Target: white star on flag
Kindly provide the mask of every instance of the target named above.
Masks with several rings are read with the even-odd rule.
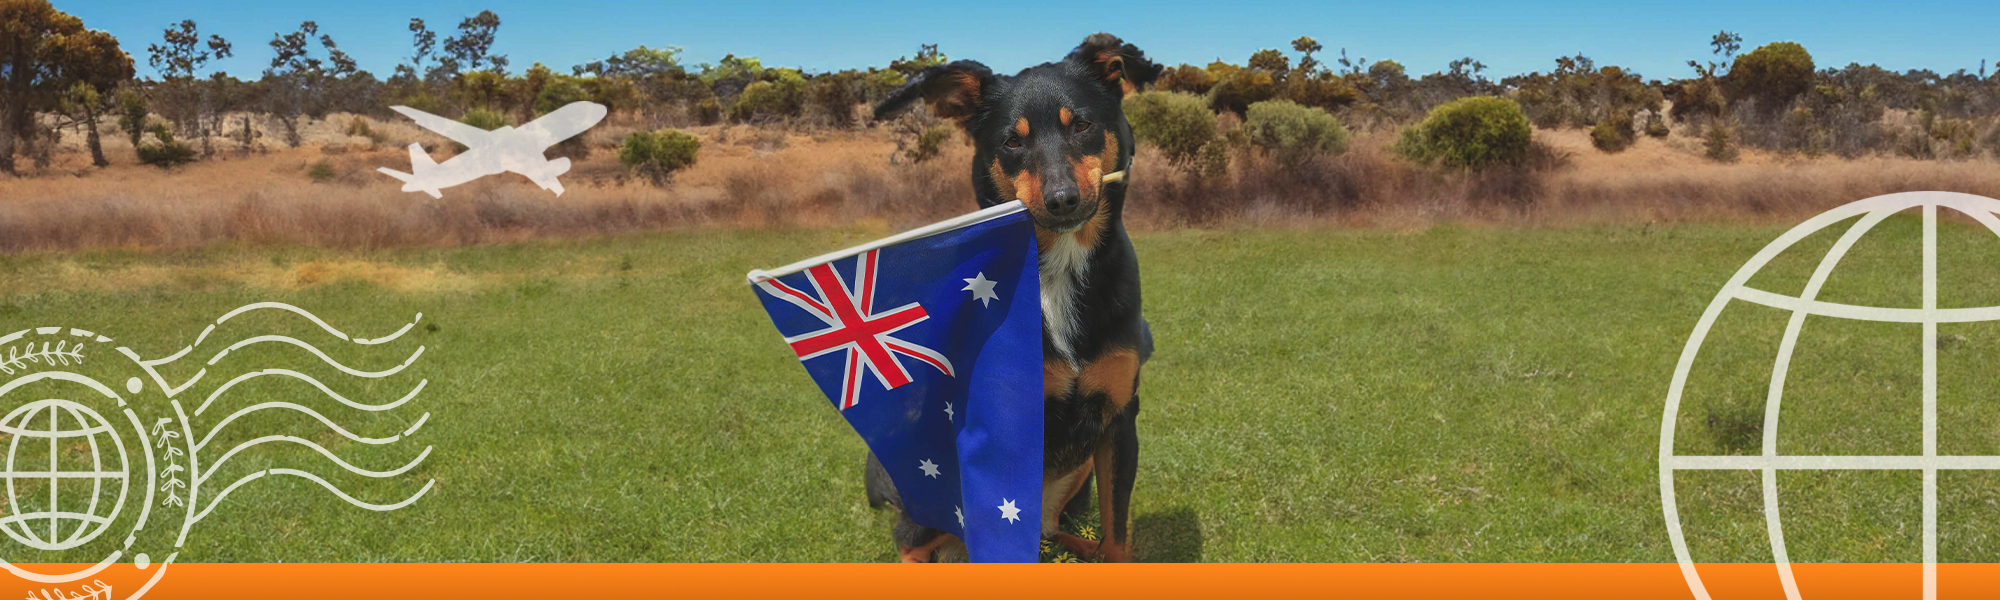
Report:
[[[1009,500],[1003,498],[1003,504],[998,507],[1002,514],[1002,518],[1014,522],[1018,522],[1020,509],[1015,506],[1015,501]]]
[[[991,300],[997,299],[997,295],[994,291],[996,282],[984,279],[982,271],[973,278],[962,279],[969,284],[960,291],[972,291],[974,300],[980,301],[983,307],[989,307]]]
[[[946,412],[948,416],[948,421],[955,420],[955,413],[950,402],[945,402],[944,412]]]
[[[959,524],[963,528],[964,526],[964,520],[961,509],[960,507],[954,506],[954,512]]]
[[[940,472],[936,464],[927,459],[921,459],[919,469],[927,476],[933,478],[937,478]]]

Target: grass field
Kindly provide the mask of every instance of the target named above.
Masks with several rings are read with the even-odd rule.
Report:
[[[152,254],[117,252],[0,256],[0,332],[56,324],[96,329],[151,357],[177,351],[224,311],[259,299],[294,303],[357,335],[388,333],[420,311],[426,324],[393,350],[349,356],[380,369],[425,345],[414,370],[432,381],[419,399],[390,415],[341,414],[358,429],[397,432],[428,410],[417,448],[328,444],[360,466],[391,469],[427,443],[436,451],[404,478],[350,482],[357,496],[393,502],[434,477],[438,486],[415,506],[382,515],[354,509],[303,480],[264,480],[240,490],[194,532],[183,561],[891,561],[890,516],[868,510],[861,494],[862,444],[803,376],[741,280],[744,273],[881,235],[876,230],[645,234],[581,241],[355,253],[298,248],[226,247]],[[1186,231],[1139,236],[1148,314],[1160,344],[1142,388],[1142,459],[1134,502],[1137,557],[1150,561],[1672,561],[1659,506],[1656,460],[1662,401],[1680,350],[1702,309],[1740,264],[1783,230],[1769,227],[1635,226],[1552,229],[1438,227],[1412,233],[1374,230]],[[1907,327],[1811,318],[1801,339],[1779,443],[1784,453],[1917,453],[1918,336]],[[1781,481],[1791,559],[1798,561],[1919,561],[1915,473],[1784,473]],[[1732,305],[1696,366],[1676,443],[1681,453],[1757,453],[1770,362],[1786,316]],[[1942,332],[1941,453],[2000,454],[2000,406],[1993,406],[2000,327],[1960,326]],[[1769,561],[1755,472],[1682,473],[1679,497],[1697,560]],[[1820,297],[1831,302],[1915,306],[1918,222],[1897,216],[1853,249]],[[1949,472],[1942,482],[1943,560],[2000,561],[2000,476]],[[1945,225],[1943,306],[2000,305],[2000,283],[1981,263],[2000,243],[1977,225]],[[1839,227],[1776,262],[1752,285],[1794,295]],[[410,381],[362,383],[348,397],[393,400]],[[245,394],[307,402],[317,394],[274,383]],[[256,361],[302,365],[317,362],[295,350],[268,349]],[[244,467],[320,460],[303,452],[274,452]],[[246,325],[280,329],[300,325],[274,315]]]

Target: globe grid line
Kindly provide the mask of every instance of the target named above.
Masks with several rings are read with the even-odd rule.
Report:
[[[1675,470],[1761,470],[1766,522],[1776,568],[1788,600],[1801,600],[1783,538],[1775,474],[1778,470],[1843,469],[1921,470],[1922,476],[1923,598],[1936,599],[1937,571],[1937,470],[2000,469],[2000,456],[1939,456],[1936,443],[1937,323],[2000,320],[2000,308],[1937,309],[1937,207],[1944,206],[1968,215],[2000,236],[2000,201],[1973,195],[1945,192],[1910,192],[1875,197],[1834,208],[1801,223],[1764,247],[1738,270],[1707,307],[1680,355],[1663,414],[1659,452],[1662,507],[1675,556],[1691,592],[1699,600],[1711,599],[1692,561],[1680,521],[1673,479]],[[1785,456],[1776,454],[1776,433],[1784,380],[1799,329],[1808,315],[1874,321],[1921,323],[1923,370],[1922,399],[1922,455],[1913,456]],[[1687,376],[1714,322],[1733,299],[1793,312],[1774,364],[1766,406],[1762,452],[1754,456],[1679,456],[1673,453],[1674,435]],[[1825,278],[1856,240],[1887,216],[1917,206],[1923,211],[1922,307],[1917,309],[1857,306],[1820,302],[1814,299]],[[1791,297],[1746,287],[1745,283],[1772,260],[1801,240],[1856,215],[1864,215],[1830,248],[1799,297]]]
[[[10,515],[0,519],[0,530],[17,541],[42,550],[60,550],[82,545],[101,535],[116,518],[118,506],[109,517],[95,514],[104,494],[104,479],[120,479],[119,505],[129,490],[130,466],[123,454],[123,446],[115,431],[103,417],[84,405],[66,399],[43,399],[22,405],[0,419],[0,429],[11,436],[5,468],[0,475],[6,479],[9,496],[16,495],[16,479],[47,479],[49,483],[48,509],[23,513],[20,503],[9,503]],[[49,466],[45,472],[16,469],[15,460],[23,439],[28,437],[49,439]],[[61,469],[59,452],[61,439],[83,437],[90,447],[92,467],[87,471]],[[64,479],[88,479],[92,482],[89,505],[81,512],[61,510],[60,482]],[[120,471],[105,471],[97,435],[111,435],[119,450]],[[48,430],[34,430],[32,424],[45,411],[49,414]],[[48,522],[48,534],[46,538],[37,533],[35,523],[44,519]],[[77,429],[62,429],[62,418],[66,414],[76,422]],[[66,537],[62,531],[63,521],[77,521],[77,526]]]

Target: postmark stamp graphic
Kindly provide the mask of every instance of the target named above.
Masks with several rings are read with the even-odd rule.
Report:
[[[186,547],[190,534],[236,491],[263,478],[286,477],[308,480],[333,498],[359,509],[384,512],[409,506],[428,494],[436,481],[405,477],[431,454],[431,446],[409,441],[430,419],[424,411],[393,432],[346,425],[359,413],[413,412],[428,379],[419,379],[401,396],[388,399],[357,398],[341,391],[364,379],[409,379],[408,369],[422,356],[424,347],[401,338],[423,318],[420,313],[392,333],[375,338],[351,336],[308,311],[288,304],[267,302],[239,307],[208,324],[194,342],[164,356],[150,357],[102,332],[75,327],[39,325],[0,335],[0,481],[7,495],[0,510],[0,530],[6,533],[0,565],[31,598],[139,598],[155,587]],[[399,466],[359,465],[337,451],[351,443],[408,448],[409,460]],[[354,477],[406,480],[402,497],[368,498],[348,492],[337,482]],[[281,402],[244,391],[260,380],[296,387],[306,400]],[[312,331],[302,337],[253,330],[261,323],[238,317],[253,313],[278,313],[274,318],[300,320],[284,332]],[[315,461],[273,461],[260,450],[282,446],[306,448]],[[247,456],[256,458],[252,470],[223,468]],[[339,346],[334,354],[364,357],[344,362],[323,349]],[[277,412],[295,415],[289,419],[252,418]],[[378,364],[386,354],[397,361],[384,369]]]
[[[2000,200],[1951,192],[1908,192],[1875,197],[1831,209],[1789,230],[1749,259],[1719,291],[1698,321],[1679,358],[1666,399],[1659,448],[1660,496],[1670,540],[1684,578],[1698,600],[1711,598],[1691,557],[1674,487],[1674,474],[1683,470],[1756,470],[1761,476],[1763,515],[1778,579],[1789,600],[1801,600],[1785,540],[1777,473],[1783,470],[1912,470],[1921,473],[1922,596],[1927,600],[1937,598],[1938,478],[1939,470],[2000,470],[2000,456],[1945,456],[1938,453],[1938,324],[2000,321],[2000,307],[1938,308],[1938,222],[1940,214],[1950,210],[1973,220],[2000,236]],[[1785,394],[1785,383],[1801,330],[1808,316],[1879,322],[1921,324],[1922,361],[1922,453],[1891,456],[1803,456],[1778,454],[1779,417]],[[1761,453],[1754,455],[1680,455],[1675,452],[1676,425],[1682,409],[1683,393],[1696,358],[1722,312],[1733,301],[1782,310],[1791,313],[1774,359],[1763,415]],[[1922,210],[1922,263],[1921,306],[1909,307],[1860,306],[1819,300],[1819,292],[1846,253],[1875,226],[1893,214],[1910,209]],[[1795,297],[1749,286],[1749,281],[1777,257],[1811,235],[1849,220],[1853,221],[1820,260],[1801,292]]]

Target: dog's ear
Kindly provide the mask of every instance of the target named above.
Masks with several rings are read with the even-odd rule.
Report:
[[[1142,50],[1109,33],[1097,33],[1088,37],[1071,53],[1069,58],[1090,70],[1098,80],[1115,87],[1122,96],[1130,96],[1156,81],[1163,69],[1147,58]]]
[[[892,92],[875,108],[874,115],[877,120],[892,118],[899,115],[920,98],[925,101],[934,115],[955,121],[965,127],[976,114],[986,94],[992,93],[996,79],[989,68],[976,61],[960,60],[947,64],[928,67],[901,87]]]

